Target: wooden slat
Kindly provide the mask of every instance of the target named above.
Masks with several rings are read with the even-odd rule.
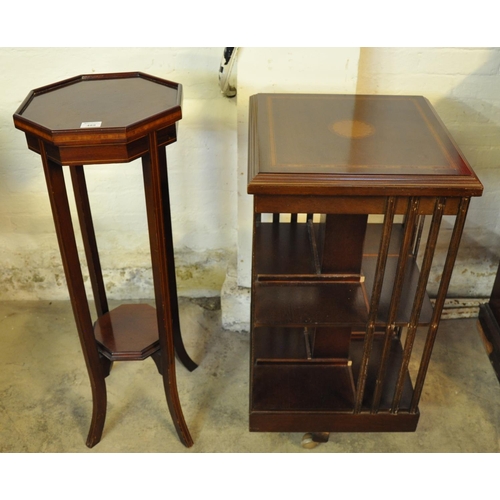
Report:
[[[460,243],[470,202],[470,198],[466,198],[461,199],[460,209],[456,219],[449,245],[447,254],[435,303],[433,316],[429,327],[425,344],[415,384],[415,388],[411,407],[411,411],[416,411],[418,406],[430,360],[440,320],[443,307]]]
[[[361,363],[360,372],[356,384],[356,397],[354,409],[355,414],[360,412],[367,382],[368,368],[373,343],[373,339],[376,319],[378,315],[378,310],[383,283],[394,217],[396,199],[392,197],[387,199],[385,210],[384,223],[383,230],[377,262],[373,287],[371,296],[368,323],[366,329],[366,334],[363,345],[363,355]]]
[[[398,411],[403,390],[404,380],[407,374],[411,355],[416,333],[421,310],[424,300],[425,293],[433,259],[438,237],[446,200],[437,198],[435,211],[432,220],[423,260],[417,288],[413,302],[412,310],[407,332],[403,357],[396,385],[391,411],[396,412]]]

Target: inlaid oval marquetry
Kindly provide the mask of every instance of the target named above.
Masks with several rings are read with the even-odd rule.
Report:
[[[367,137],[373,135],[375,131],[375,127],[365,122],[358,120],[343,120],[332,123],[329,127],[330,130],[336,134],[342,137],[355,139]]]

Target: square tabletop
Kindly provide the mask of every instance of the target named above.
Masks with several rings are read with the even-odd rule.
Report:
[[[411,194],[420,195],[467,196],[480,195],[482,191],[481,183],[428,101],[422,96],[298,94],[257,94],[250,98],[249,171],[248,193],[253,194],[331,194],[366,195]]]

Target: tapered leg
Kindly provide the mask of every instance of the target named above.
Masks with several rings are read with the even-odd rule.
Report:
[[[76,204],[84,246],[94,298],[95,306],[99,317],[103,315],[109,311],[98,251],[86,184],[83,166],[71,166],[70,170]]]
[[[162,203],[161,210],[164,228],[163,233],[166,256],[166,266],[169,288],[172,292],[170,295],[170,308],[172,321],[173,339],[175,351],[178,358],[189,371],[193,371],[198,366],[190,357],[185,348],[181,333],[176,280],[174,252],[171,219],[166,156],[165,148],[161,147],[157,152],[159,185],[161,189]]]
[[[190,371],[194,371],[198,366],[190,357],[185,348],[181,333],[179,313],[177,293],[171,295],[171,300],[172,322],[174,346],[176,355],[185,367]],[[173,265],[173,258],[170,264],[171,268],[169,271],[169,275],[174,277],[173,282],[172,289],[176,291],[175,274],[175,269]]]
[[[167,256],[168,277],[170,289],[174,292],[170,294],[170,305],[172,317],[173,337],[175,352],[177,356],[184,366],[191,372],[198,366],[190,357],[185,348],[181,332],[177,293],[173,240],[171,224],[170,203],[169,199],[167,169],[165,147],[159,151],[159,173],[161,177],[161,183],[163,187],[163,218],[165,229],[165,240]]]
[[[177,306],[177,299],[172,296],[177,294],[175,283],[175,275],[166,166],[166,155],[164,147],[158,148],[156,135],[153,131],[149,136],[149,154],[143,157],[143,169],[153,274],[160,345],[160,359],[154,358],[159,369],[162,374],[168,407],[181,442],[188,447],[192,446],[193,442],[183,416],[177,389],[175,365],[175,353],[176,349],[181,360],[186,365],[187,358],[196,367],[185,351],[176,317],[177,309],[172,306]]]
[[[105,367],[100,358],[95,340],[91,318],[82,275],[67,196],[62,166],[48,159],[45,150],[44,143],[40,139],[39,143],[55,226],[70,297],[77,328],[91,384],[93,404],[93,410],[90,428],[86,443],[88,447],[92,447],[100,441],[106,416],[106,402]]]

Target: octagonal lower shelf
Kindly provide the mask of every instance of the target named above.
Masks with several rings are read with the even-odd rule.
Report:
[[[107,358],[113,361],[142,360],[150,356],[159,350],[159,336],[158,331],[156,309],[148,304],[128,304],[122,305],[100,317],[96,322],[94,326],[95,337],[99,345],[100,352]]]

